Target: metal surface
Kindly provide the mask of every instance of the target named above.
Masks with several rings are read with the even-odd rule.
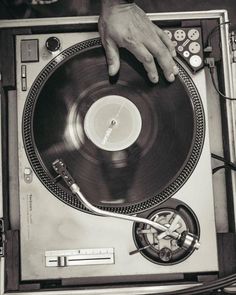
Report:
[[[204,141],[205,129],[205,122],[203,106],[197,89],[185,68],[181,66],[178,59],[175,60],[179,70],[175,83],[167,84],[166,80],[161,75],[157,87],[151,87],[145,78],[146,73],[143,67],[126,51],[121,51],[121,69],[118,81],[114,83],[110,83],[107,73],[107,67],[104,54],[100,44],[100,40],[96,38],[81,42],[64,50],[55,57],[40,73],[30,89],[25,102],[23,117],[23,132],[24,144],[27,156],[36,175],[42,182],[56,197],[73,207],[83,209],[77,199],[53,182],[52,162],[57,158],[65,159],[73,176],[90,202],[104,210],[112,210],[124,214],[133,214],[150,208],[165,201],[177,192],[188,179],[194,170],[200,157]],[[100,149],[90,141],[84,132],[84,126],[88,113],[95,104],[94,100],[100,103],[101,97],[113,94],[121,94],[137,107],[142,117],[142,126],[140,134],[134,144],[117,152],[108,152],[104,149]],[[108,109],[112,112],[118,105],[110,103]],[[106,125],[105,113],[102,121]],[[124,125],[125,135],[128,128]],[[103,124],[96,122],[95,126]],[[95,131],[99,133],[96,126]]]
[[[182,289],[190,287],[189,285],[181,285],[165,286],[145,287],[129,288],[108,289],[94,290],[70,291],[70,294],[136,294],[156,293],[163,294],[167,291]],[[228,19],[227,11],[221,10],[216,11],[210,11],[175,13],[154,14],[150,14],[150,18],[154,20],[154,19],[158,18],[158,20],[177,19],[219,19],[220,23]],[[96,23],[98,17],[90,17],[80,18],[74,17],[76,18],[54,19],[44,19],[44,26],[59,24],[92,23]],[[30,20],[26,20],[2,21],[0,24],[0,28],[34,26],[42,26],[42,20],[36,19],[37,20],[32,19]],[[230,61],[225,56],[223,57],[224,65],[224,69],[227,78],[226,89],[228,93],[232,90],[232,86],[236,76],[232,76],[230,65]],[[226,27],[221,29],[222,42],[222,46],[225,53],[229,55],[229,50],[227,46],[227,41],[228,27]],[[4,292],[3,288],[4,284],[3,280],[4,274],[4,266],[3,259],[1,259],[1,279],[0,286],[2,295]],[[234,119],[233,114],[235,114],[235,107],[230,104],[228,108],[232,111],[229,118],[229,119],[233,125]],[[67,291],[53,292],[37,292],[45,295],[52,294],[68,294]],[[235,140],[235,133],[232,133],[233,129],[231,125],[230,131],[231,135],[231,140]],[[209,216],[209,212],[205,211],[202,215]],[[35,292],[31,293],[27,292],[21,294],[35,294]],[[201,182],[199,182],[198,186],[202,186]],[[23,167],[19,170],[23,172]],[[207,257],[207,252],[203,254]],[[236,91],[234,88],[234,97]],[[28,162],[24,158],[24,162]],[[46,191],[42,191],[42,193],[46,193]],[[231,146],[231,153],[233,150]],[[205,192],[203,188],[202,193]],[[188,192],[192,191],[187,189]]]
[[[224,288],[224,292],[227,294],[236,294],[236,284],[231,284],[233,285]]]
[[[161,232],[143,223],[135,223],[133,229],[133,235],[137,249],[133,254],[138,251],[146,258],[158,264],[166,264],[172,265],[176,263],[179,263],[189,257],[195,249],[196,245],[196,239],[200,239],[200,231],[197,218],[191,210],[191,209],[181,202],[171,197],[165,204],[160,205],[155,211],[149,210],[138,215],[140,216],[162,224],[168,227],[169,231],[176,231],[181,234],[181,238],[179,242],[168,236],[168,232]]]
[[[64,278],[79,277],[83,278],[87,276],[94,277],[98,275],[102,276],[131,275],[141,275],[168,274],[203,271],[216,271],[218,268],[216,246],[216,241],[213,197],[208,134],[208,125],[206,129],[206,134],[204,146],[198,164],[193,173],[183,187],[175,194],[175,198],[182,200],[188,204],[199,218],[201,232],[200,249],[196,251],[185,261],[180,264],[168,267],[155,265],[140,255],[128,255],[135,247],[132,235],[132,222],[112,219],[104,221],[104,217],[96,216],[77,211],[60,202],[44,187],[34,173],[33,180],[29,185],[23,180],[25,167],[29,167],[29,162],[26,156],[22,140],[21,118],[23,113],[24,103],[29,89],[25,92],[21,91],[21,78],[17,82],[18,95],[19,157],[20,194],[21,198],[21,235],[22,275],[23,279],[34,279],[57,278],[63,274]],[[58,250],[72,248],[77,248],[110,247],[115,248],[115,264],[104,267],[92,266],[88,269],[84,267],[63,268],[60,272],[56,269],[52,272],[51,268],[45,269],[42,258],[46,250]],[[44,50],[45,40],[51,35],[35,35],[39,40],[41,50],[40,64],[36,65],[33,63],[27,64],[27,72],[31,74],[27,78],[27,82],[30,87],[38,74],[51,59],[55,57]],[[74,33],[70,34],[53,34],[61,40],[62,50],[84,39],[90,39],[97,35],[94,33]],[[206,115],[207,111],[205,76],[204,70],[194,75],[189,73],[199,91]],[[16,39],[18,47],[22,38],[29,38],[29,36],[20,36]],[[17,67],[18,75],[21,76],[21,62]],[[199,200],[199,196],[204,199],[204,208]],[[210,216],[207,220],[204,216]],[[97,226],[94,232],[94,225]],[[38,240],[38,236],[43,237]]]
[[[8,92],[8,127],[9,133],[8,137],[9,159],[9,180],[10,178],[9,185],[9,212],[11,229],[19,229],[20,219],[20,213],[19,206],[20,208],[19,188],[19,184],[18,173],[19,169],[18,162],[18,139],[15,135],[15,130],[17,130],[17,116],[16,107],[17,109],[16,91],[12,90]]]
[[[179,241],[182,240],[181,234],[176,231],[175,225],[175,218],[172,225],[172,222],[169,227],[160,223],[145,218],[141,218],[136,216],[126,215],[113,212],[108,212],[94,206],[90,203],[80,190],[80,188],[75,182],[67,170],[64,163],[60,160],[56,160],[53,164],[54,169],[63,179],[69,187],[73,193],[77,196],[79,200],[88,210],[97,215],[105,217],[109,217],[136,222],[143,223],[149,225],[154,228],[161,231],[165,236],[169,236]],[[199,250],[200,244],[196,236],[196,239],[193,244],[192,236],[190,232],[190,235],[186,233],[186,236],[182,242],[182,247],[187,249],[190,247],[189,240],[192,240],[193,248]]]
[[[236,101],[232,101],[230,105],[230,103],[228,103],[229,113],[230,111],[231,115],[229,119],[231,120],[232,136],[231,152],[232,156],[231,157],[231,161],[235,163],[236,161]],[[236,61],[234,61],[232,65],[232,81],[233,88],[231,92],[229,93],[233,96],[232,97],[236,98]],[[233,181],[232,180],[233,187],[234,201],[234,205],[235,223],[236,223],[236,175],[235,171],[232,171],[231,173]],[[235,51],[234,54],[235,56]],[[236,228],[236,224],[235,225]]]
[[[162,295],[166,293],[171,291],[173,292],[178,290],[182,290],[196,286],[200,286],[202,284],[175,284],[169,285],[165,284],[165,286],[149,286],[141,287],[143,286],[133,287],[126,287],[106,288],[102,288],[92,289],[94,288],[89,289],[64,291],[54,291],[32,292],[20,292],[21,295],[33,295],[37,294],[48,295],[58,294],[63,295],[69,295],[67,294],[74,295],[135,295],[156,294],[160,294]],[[10,293],[5,293],[3,294],[10,295],[19,295],[19,293],[17,292],[12,292]]]
[[[112,248],[93,248],[91,249],[82,249],[70,250],[50,251],[46,251],[45,254],[45,262],[47,267],[63,267],[83,265],[93,265],[110,264],[114,264],[114,249]]]
[[[167,234],[176,239],[179,239],[180,235],[176,232],[175,231],[171,232],[166,226],[160,224],[147,219],[145,219],[134,216],[125,215],[111,212],[107,212],[95,207],[88,202],[81,192],[80,189],[77,184],[72,184],[71,189],[78,197],[85,206],[92,212],[99,215],[106,217],[111,217],[135,222],[139,222],[147,224],[154,228],[159,230],[165,233],[167,232],[169,233]]]
[[[231,97],[235,97],[234,88],[232,66],[231,61],[230,48],[229,23],[220,27],[221,35],[221,44],[223,64],[224,85],[225,89],[225,95]],[[230,157],[230,161],[235,162],[236,160],[236,123],[235,125],[236,119],[236,101],[228,101],[227,99],[226,104],[227,119],[228,127],[229,147]],[[233,171],[231,171],[232,187],[233,198],[234,208],[234,217],[236,213],[236,173]],[[220,22],[229,22],[228,15],[229,14],[225,13],[220,17]],[[235,220],[236,223],[236,217]]]
[[[98,16],[82,16],[78,17],[74,17],[52,18],[44,18],[42,23],[42,19],[33,19],[13,20],[15,21],[9,20],[1,20],[0,24],[0,28],[28,27],[43,26],[67,25],[86,24],[96,24],[98,21]],[[226,10],[212,10],[208,11],[203,11],[181,12],[157,13],[149,13],[147,14],[152,21],[173,20],[182,20],[189,19],[187,20],[200,19],[219,19],[223,21],[223,19],[228,19],[228,14]]]
[[[159,224],[161,223],[154,222],[150,220],[141,218],[138,217],[125,215],[116,213],[108,212],[101,210],[93,206],[85,199],[78,186],[74,184],[71,188],[73,192],[77,195],[82,202],[82,203],[86,205],[86,207],[94,213],[100,214],[105,217],[111,217],[135,222],[139,222],[147,224],[154,228],[159,230],[161,231],[167,236],[173,237],[174,239],[179,240],[182,236],[177,232],[175,228],[172,230],[164,225]],[[183,247],[187,249],[190,247],[189,242],[191,238],[191,237],[187,235],[186,240],[183,241]],[[200,245],[200,243],[196,240],[194,244],[194,249],[199,249]],[[170,228],[172,225],[173,224],[170,224]]]

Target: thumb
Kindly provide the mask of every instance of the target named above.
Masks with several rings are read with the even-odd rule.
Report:
[[[105,50],[107,60],[108,68],[109,75],[112,76],[116,75],[118,72],[120,67],[120,63],[119,50],[115,42],[110,38],[109,38],[107,39],[106,39],[103,45]]]

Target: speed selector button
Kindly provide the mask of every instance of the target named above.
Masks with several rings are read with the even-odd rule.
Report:
[[[55,52],[59,50],[61,45],[60,42],[60,40],[56,37],[52,36],[54,37],[49,37],[46,41],[45,45],[48,51],[51,52]]]

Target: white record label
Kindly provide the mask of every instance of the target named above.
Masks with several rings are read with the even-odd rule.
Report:
[[[104,150],[111,151],[118,151],[123,150],[127,148],[133,144],[137,139],[140,133],[142,126],[142,121],[140,113],[138,109],[133,102],[126,98],[122,96],[116,95],[109,95],[101,98],[92,104],[87,113],[85,117],[84,124],[84,129],[87,136],[96,146]]]

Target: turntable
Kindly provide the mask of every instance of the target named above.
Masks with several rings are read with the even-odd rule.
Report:
[[[125,51],[121,52],[121,69],[116,81],[110,81],[107,73],[104,53],[99,39],[87,32],[85,41],[80,33],[67,34],[68,42],[61,34],[38,36],[33,36],[38,43],[39,61],[36,72],[30,69],[37,64],[25,62],[25,42],[31,42],[32,36],[21,36],[17,38],[18,55],[18,74],[22,75],[22,67],[27,67],[27,89],[22,91],[22,80],[18,79],[19,99],[18,110],[19,144],[22,148],[19,152],[20,163],[28,180],[20,182],[22,278],[26,280],[65,277],[87,277],[90,270],[90,277],[98,276],[126,276],[168,273],[177,273],[181,263],[181,272],[217,271],[216,241],[207,121],[206,88],[197,86],[205,83],[204,72],[192,75],[178,59],[179,74],[175,82],[171,84],[161,77],[158,86],[149,83],[144,70],[131,54]],[[89,202],[105,211],[139,216],[143,216],[150,220],[160,220],[161,224],[175,229],[174,233],[181,233],[189,230],[202,243],[198,251],[191,248],[185,250],[178,246],[178,241],[143,224],[111,219],[107,220],[101,217],[87,213],[82,203],[71,193],[63,181],[54,182],[56,176],[52,165],[57,158],[63,160],[72,176]],[[54,55],[46,48],[52,37],[60,45],[60,50]],[[88,253],[80,258],[71,254],[76,250]],[[93,258],[97,251],[101,257]],[[172,200],[160,206],[172,196]],[[138,253],[130,256],[136,248]],[[211,218],[206,220],[207,213]],[[64,202],[59,202],[55,197]]]
[[[120,50],[121,66],[119,74],[112,78],[108,76],[105,57],[100,39],[91,22],[91,30],[80,28],[79,32],[72,30],[48,32],[37,28],[29,33],[20,33],[15,36],[16,80],[16,91],[9,91],[10,116],[9,123],[10,137],[17,146],[9,146],[10,173],[15,171],[19,179],[12,177],[10,188],[10,226],[19,232],[20,279],[25,287],[39,289],[43,286],[61,286],[143,283],[166,281],[183,281],[187,278],[215,277],[219,272],[219,252],[217,244],[216,190],[217,184],[213,183],[210,139],[212,108],[209,101],[208,77],[204,68],[204,33],[201,26],[192,25],[179,27],[167,27],[166,32],[175,43],[178,54],[176,61],[179,71],[174,83],[168,83],[161,74],[158,85],[154,85],[149,81],[141,64],[125,49]],[[11,136],[17,132],[17,140]],[[19,160],[17,166],[13,163],[15,159]],[[193,19],[200,16],[192,14]]]

